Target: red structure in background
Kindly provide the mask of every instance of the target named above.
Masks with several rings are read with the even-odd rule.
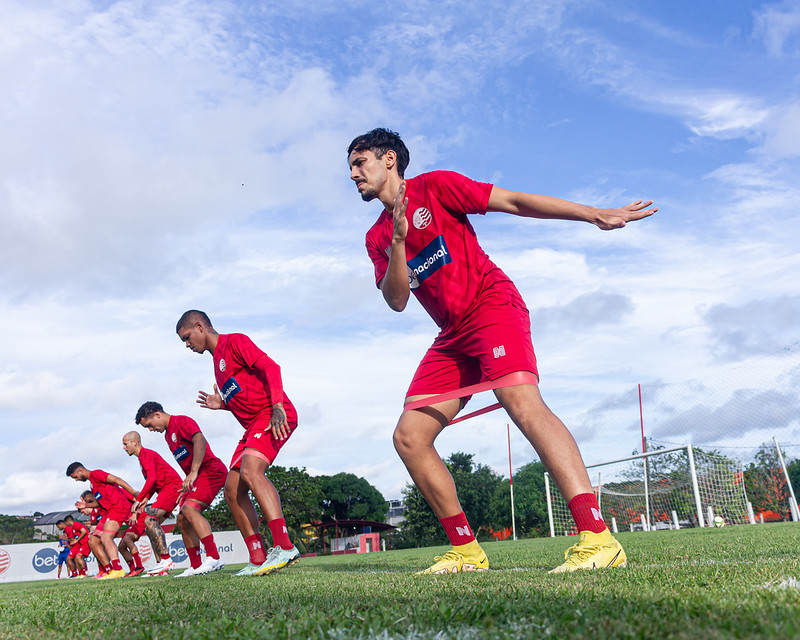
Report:
[[[310,524],[317,532],[317,537],[321,543],[322,549],[321,553],[326,554],[326,530],[333,529],[333,536],[327,536],[331,539],[359,535],[359,547],[340,551],[332,551],[331,554],[359,553],[380,551],[380,532],[385,531],[389,532],[389,537],[391,541],[391,533],[396,527],[387,523],[363,520],[334,520],[326,522],[316,521]]]

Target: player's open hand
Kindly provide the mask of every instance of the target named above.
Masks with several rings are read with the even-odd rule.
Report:
[[[193,489],[194,483],[198,475],[197,471],[190,471],[184,479],[182,488],[182,492],[187,493]]]
[[[275,438],[281,440],[285,440],[289,434],[289,429],[285,411],[284,411],[282,403],[277,403],[272,406],[273,411],[270,421],[270,427]]]
[[[214,383],[214,393],[210,394],[202,390],[198,391],[198,398],[196,402],[205,408],[215,410],[222,409],[224,405],[222,398],[217,385]]]
[[[402,181],[397,194],[395,198],[393,210],[393,241],[404,242],[408,231],[408,222],[406,216],[406,212],[408,204],[408,198],[405,197],[406,189],[406,182]]]
[[[595,215],[594,224],[603,230],[610,230],[624,227],[629,222],[639,220],[649,216],[658,211],[658,208],[647,209],[652,203],[652,201],[645,202],[640,200],[617,209],[597,209]]]

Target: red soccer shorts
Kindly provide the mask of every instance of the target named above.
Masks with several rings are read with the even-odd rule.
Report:
[[[473,310],[456,329],[439,335],[423,358],[408,389],[407,396],[437,394],[496,379],[517,371],[529,371],[539,377],[531,337],[529,313],[522,299],[515,289],[504,288],[501,292],[486,294],[473,306]]]
[[[175,484],[160,489],[157,498],[151,507],[154,509],[160,509],[169,514],[175,509],[181,497],[182,484]]]
[[[233,455],[230,466],[231,471],[240,467],[245,448],[254,449],[257,456],[265,460],[271,465],[280,450],[284,445],[297,427],[297,416],[287,412],[287,418],[289,434],[285,440],[276,439],[269,425],[269,420],[263,420],[255,423],[248,428],[239,442]]]
[[[145,524],[147,515],[144,510],[138,514],[136,522],[132,525],[129,525],[125,533],[132,533],[138,538],[145,534]]]
[[[206,505],[210,505],[224,485],[226,480],[228,471],[224,464],[220,459],[214,458],[211,463],[201,468],[195,481],[192,490],[183,496],[180,502],[180,506],[183,507],[187,500],[191,500],[202,503]]]
[[[70,558],[73,558],[80,554],[85,557],[89,556],[91,552],[90,548],[88,544],[88,536],[86,536],[78,543],[71,547],[69,555]]]
[[[131,514],[130,505],[129,503],[122,503],[112,507],[103,518],[101,522],[104,528],[107,521],[116,521],[120,526],[127,521]],[[97,528],[101,528],[99,524]]]

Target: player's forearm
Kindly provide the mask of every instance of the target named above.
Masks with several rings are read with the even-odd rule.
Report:
[[[203,435],[197,432],[192,438],[193,446],[193,451],[192,464],[190,472],[198,473],[204,459],[206,451],[207,442]]]
[[[596,224],[598,209],[552,196],[509,191],[495,187],[491,193],[487,209],[491,211],[500,211],[520,216],[543,219],[552,219],[582,221]]]
[[[404,259],[405,253],[405,247],[404,242],[400,243],[393,242],[392,249],[386,274],[381,281],[380,286],[383,296],[390,308],[399,312],[404,310],[409,299],[410,291],[408,272],[408,267]]]

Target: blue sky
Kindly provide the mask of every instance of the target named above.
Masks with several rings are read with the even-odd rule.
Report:
[[[138,468],[120,449],[140,402],[154,400],[199,420],[216,452],[227,461],[241,432],[231,415],[199,411],[193,399],[213,383],[210,357],[188,353],[173,334],[175,321],[186,308],[206,309],[220,332],[246,332],[282,365],[287,391],[300,410],[301,426],[276,462],[318,473],[352,472],[366,477],[389,498],[397,497],[408,478],[390,443],[409,377],[437,329],[415,302],[401,315],[390,311],[375,288],[362,238],[380,210],[361,201],[348,178],[345,150],[352,137],[378,125],[400,131],[411,150],[409,173],[448,168],[503,187],[558,196],[598,206],[619,206],[640,198],[653,199],[662,210],[649,219],[610,234],[580,223],[529,221],[493,213],[473,222],[486,251],[517,283],[531,309],[544,397],[575,431],[588,464],[626,454],[638,445],[637,414],[603,422],[604,410],[640,383],[681,382],[760,362],[793,373],[795,358],[770,356],[800,341],[800,268],[797,202],[800,195],[800,8],[796,2],[460,2],[387,4],[349,1],[307,3],[163,2],[10,2],[0,5],[0,144],[0,212],[4,239],[0,260],[0,316],[6,343],[0,366],[0,513],[59,510],[73,501],[79,490],[63,471],[74,458],[138,481]],[[505,417],[495,412],[448,430],[439,442],[442,456],[461,449],[505,473]],[[675,438],[754,446],[777,434],[786,442],[800,442],[797,410],[793,406],[783,419],[743,433],[676,433]],[[512,440],[516,466],[535,457],[517,433]],[[763,390],[775,385],[774,375],[739,383]],[[790,376],[780,397],[796,396],[797,376]],[[161,439],[146,432],[145,444],[165,453]],[[667,440],[667,421],[652,428]]]

